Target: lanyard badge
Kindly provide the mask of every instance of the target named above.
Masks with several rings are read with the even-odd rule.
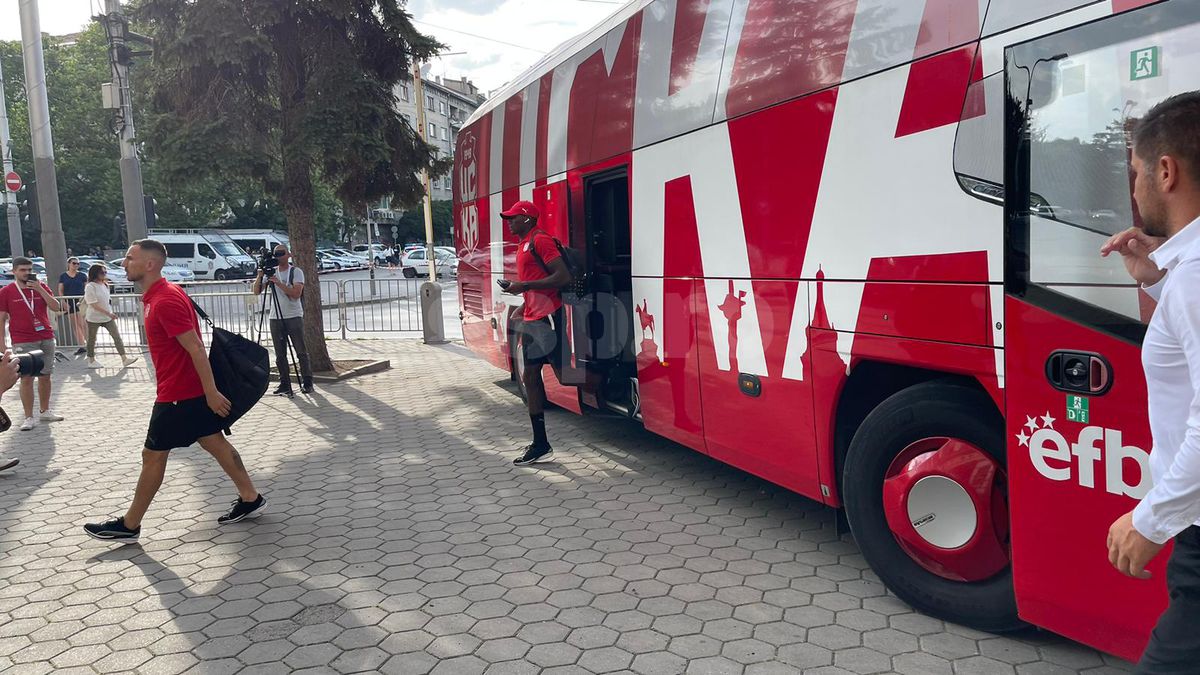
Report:
[[[29,298],[25,294],[24,289],[18,287],[18,291],[24,304],[26,305],[30,312],[32,317],[32,324],[34,332],[42,332],[48,329],[44,322],[37,315],[35,309],[36,291],[31,291]]]

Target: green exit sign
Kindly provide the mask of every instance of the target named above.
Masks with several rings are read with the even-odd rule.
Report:
[[[1068,421],[1087,424],[1089,421],[1089,399],[1085,397],[1073,395],[1067,395],[1066,400],[1066,417]]]
[[[1153,46],[1132,51],[1130,58],[1130,79],[1134,81],[1153,78],[1161,75],[1161,47]]]

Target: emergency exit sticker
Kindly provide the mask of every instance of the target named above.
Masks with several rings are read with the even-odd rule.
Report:
[[[1073,395],[1067,395],[1066,400],[1066,417],[1068,421],[1086,424],[1089,422],[1089,399],[1085,397]]]
[[[1156,46],[1131,51],[1130,64],[1130,80],[1134,81],[1153,78],[1161,75],[1161,48]]]

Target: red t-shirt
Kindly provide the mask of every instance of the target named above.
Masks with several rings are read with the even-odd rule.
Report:
[[[157,402],[176,402],[196,398],[204,395],[202,383],[189,354],[178,341],[177,337],[193,330],[200,336],[198,317],[190,300],[182,289],[164,279],[160,279],[144,292],[143,296],[146,336],[151,358],[157,374]]]
[[[47,304],[41,295],[32,289],[20,289],[15,281],[0,289],[0,310],[9,314],[9,330],[12,343],[31,343],[54,338],[52,324],[49,318]],[[38,282],[48,294],[54,294],[44,283]],[[41,326],[44,330],[37,330],[35,326]]]
[[[549,277],[548,267],[551,262],[561,257],[553,238],[541,230],[534,229],[519,243],[517,262],[518,279],[522,282],[537,280]],[[527,321],[533,321],[551,315],[562,306],[561,294],[558,289],[535,289],[524,292],[524,309],[523,318]],[[531,250],[531,246],[535,248],[545,266],[540,263]]]

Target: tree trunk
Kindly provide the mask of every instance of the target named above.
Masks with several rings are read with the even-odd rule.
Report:
[[[282,164],[283,176],[281,202],[288,220],[292,262],[303,271],[306,282],[303,296],[304,316],[304,338],[314,372],[332,371],[332,364],[325,338],[319,270],[316,259],[314,218],[315,202],[312,178],[312,161],[302,140],[307,80],[307,73],[299,36],[292,34],[289,28],[276,36],[275,45],[279,66]]]

